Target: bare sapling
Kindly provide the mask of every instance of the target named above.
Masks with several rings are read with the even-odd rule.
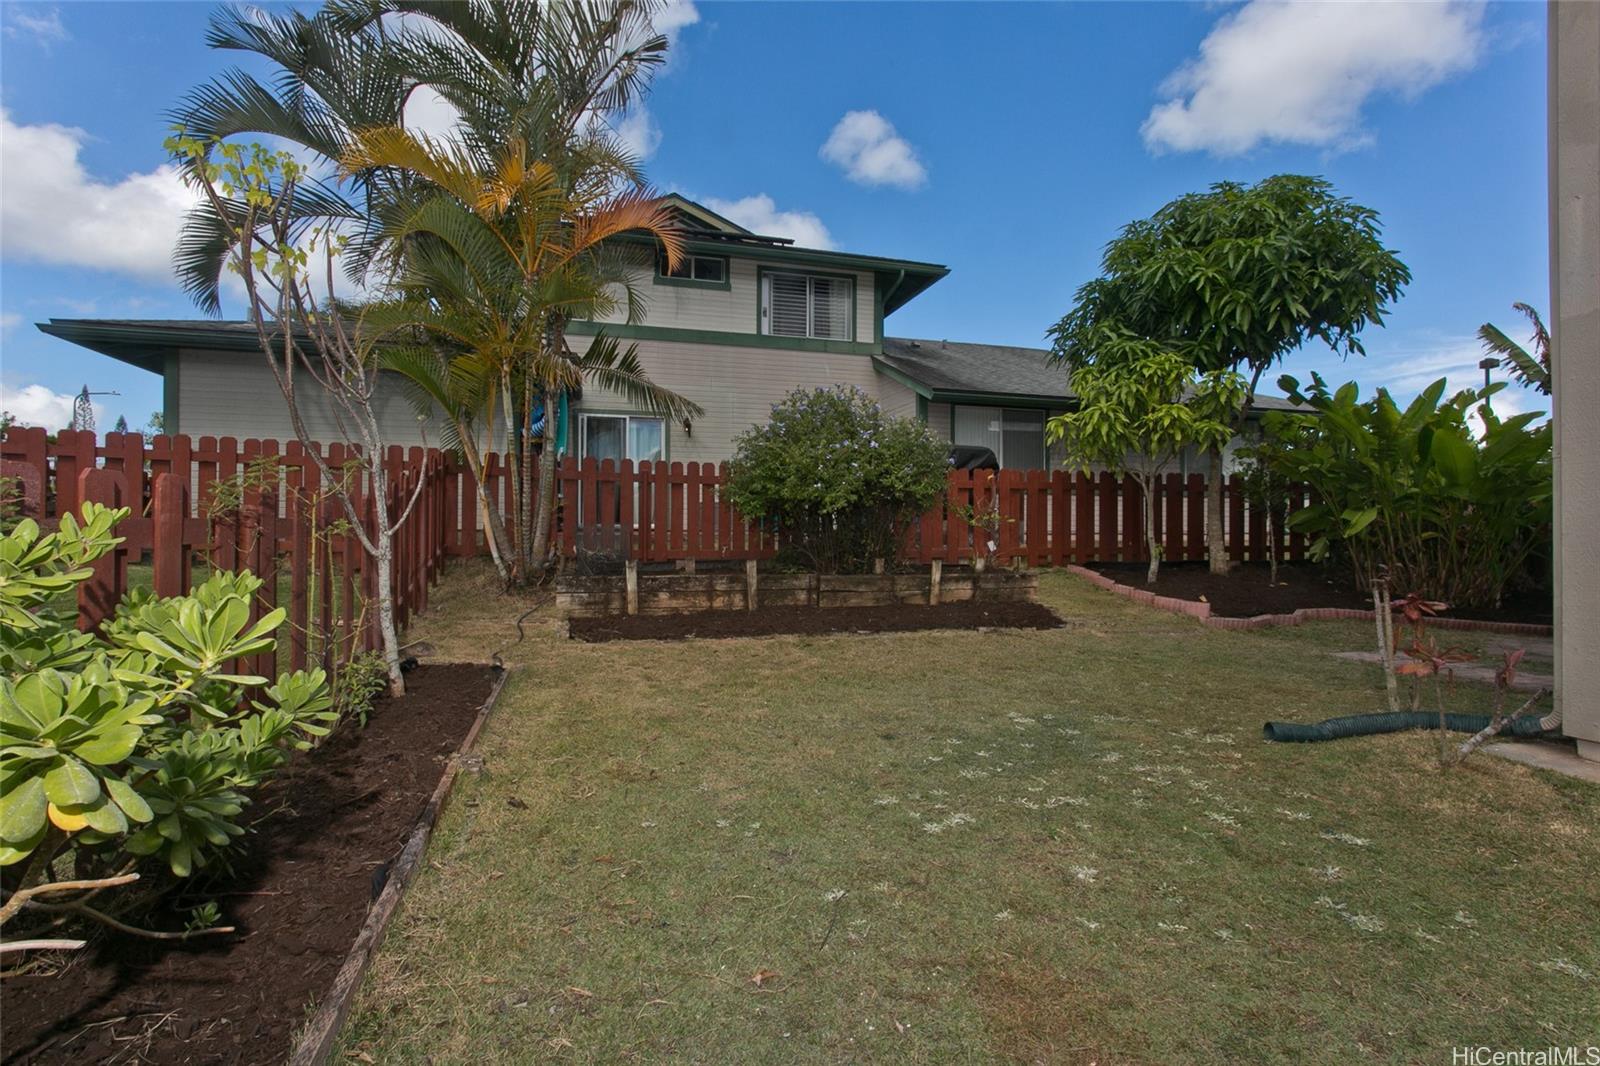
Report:
[[[179,128],[165,146],[183,168],[186,182],[202,194],[228,248],[228,266],[242,281],[248,318],[285,401],[293,431],[346,514],[350,530],[375,568],[378,623],[391,696],[404,695],[392,582],[394,536],[410,515],[426,482],[426,460],[409,498],[392,505],[385,462],[386,440],[374,403],[381,368],[376,343],[362,328],[360,316],[338,301],[335,284],[336,262],[347,241],[331,223],[312,225],[312,218],[356,217],[355,210],[315,183],[289,153],[186,136]],[[328,467],[303,418],[300,386],[308,378],[318,403],[330,411],[339,437],[358,452],[366,469],[367,493]],[[364,521],[363,504],[371,508],[373,521]]]

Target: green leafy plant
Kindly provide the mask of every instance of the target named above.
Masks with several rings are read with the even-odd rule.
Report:
[[[1541,581],[1547,564],[1552,513],[1551,427],[1537,411],[1500,420],[1489,401],[1504,385],[1464,391],[1444,400],[1445,379],[1434,382],[1402,410],[1382,388],[1364,402],[1354,382],[1333,390],[1316,374],[1307,389],[1287,375],[1279,383],[1291,398],[1314,409],[1315,414],[1268,413],[1262,422],[1274,448],[1271,462],[1286,480],[1308,484],[1315,501],[1289,518],[1289,526],[1311,536],[1311,557],[1344,556],[1361,588],[1369,588],[1384,572],[1394,587],[1409,588],[1430,599],[1468,606],[1494,606],[1519,583]],[[1482,420],[1482,434],[1475,435],[1467,419],[1476,412]]]
[[[173,876],[185,877],[234,844],[244,831],[237,823],[252,790],[273,774],[291,754],[326,734],[335,716],[322,670],[286,672],[275,680],[235,671],[234,661],[271,649],[285,613],[278,609],[251,623],[249,606],[262,581],[249,574],[218,573],[183,597],[130,596],[96,634],[76,632],[72,614],[59,608],[63,596],[89,577],[91,564],[119,544],[113,528],[129,512],[87,503],[82,523],[67,514],[52,534],[25,519],[0,541],[0,866],[21,868],[8,873],[0,925],[27,911],[100,920],[126,931],[141,932],[87,905],[96,891],[135,880],[140,859],[155,856]],[[67,882],[52,880],[58,861],[69,855],[77,876]]]
[[[948,484],[947,446],[918,421],[886,417],[877,403],[859,389],[842,387],[794,391],[773,407],[769,421],[740,435],[729,471],[728,496],[743,514],[773,518],[786,549],[822,573],[862,573],[871,570],[876,560],[897,560],[907,526],[936,501]]]
[[[365,727],[375,699],[384,689],[386,682],[386,669],[382,658],[373,652],[363,652],[354,656],[339,669],[333,683],[333,706],[340,719],[353,716],[357,718],[361,727]]]

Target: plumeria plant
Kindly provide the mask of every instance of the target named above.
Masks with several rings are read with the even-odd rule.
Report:
[[[279,608],[252,623],[250,604],[262,581],[248,573],[217,573],[184,597],[129,596],[97,635],[74,629],[75,612],[63,609],[96,562],[120,542],[114,527],[129,511],[86,503],[81,522],[68,513],[53,533],[24,518],[0,542],[0,869],[4,889],[0,926],[26,915],[40,917],[46,926],[84,917],[130,933],[170,938],[221,929],[158,933],[129,925],[87,901],[102,890],[139,880],[141,860],[152,856],[174,876],[187,877],[224,852],[245,833],[237,821],[253,790],[269,778],[292,753],[327,733],[334,716],[323,670],[285,672],[275,680],[231,671],[233,661],[271,649],[285,613]],[[3,951],[82,942],[11,940]]]

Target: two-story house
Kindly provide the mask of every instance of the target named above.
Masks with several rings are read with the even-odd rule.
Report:
[[[943,265],[834,251],[800,248],[787,239],[758,235],[681,196],[669,197],[686,232],[687,257],[670,271],[663,257],[640,269],[633,286],[647,306],[643,321],[573,322],[568,331],[575,347],[600,330],[636,346],[652,379],[694,400],[706,413],[694,422],[670,424],[592,386],[572,403],[568,449],[583,458],[719,462],[731,457],[737,435],[766,419],[772,405],[793,389],[845,384],[868,391],[890,414],[919,417],[955,444],[989,446],[1005,467],[1046,466],[1044,419],[1072,403],[1066,371],[1049,365],[1045,349],[886,337],[885,320],[948,273]],[[195,435],[293,439],[286,408],[249,323],[201,320],[166,321],[53,319],[40,330],[163,376],[167,431]],[[378,403],[390,441],[404,445],[439,441],[440,434],[417,416],[398,377],[381,390]],[[312,396],[301,397],[309,433],[320,440],[339,439],[331,408]]]

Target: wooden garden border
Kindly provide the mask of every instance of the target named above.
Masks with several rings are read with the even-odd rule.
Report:
[[[419,868],[433,830],[445,808],[464,760],[470,753],[511,672],[502,669],[458,750],[450,757],[440,781],[408,837],[377,900],[369,908],[369,912],[328,994],[317,1003],[312,1017],[300,1033],[289,1059],[290,1066],[322,1066],[328,1061],[371,962],[381,944],[406,889]]]
[[[1290,613],[1263,614],[1251,617],[1224,617],[1211,615],[1211,603],[1157,595],[1151,591],[1119,583],[1095,570],[1070,564],[1066,569],[1103,589],[1161,610],[1190,616],[1211,628],[1241,630],[1300,625],[1306,622],[1328,620],[1373,620],[1373,611],[1369,609],[1339,608],[1302,608]],[[1427,619],[1430,628],[1543,636],[1553,635],[1553,626],[1538,624],[1436,617]]]

